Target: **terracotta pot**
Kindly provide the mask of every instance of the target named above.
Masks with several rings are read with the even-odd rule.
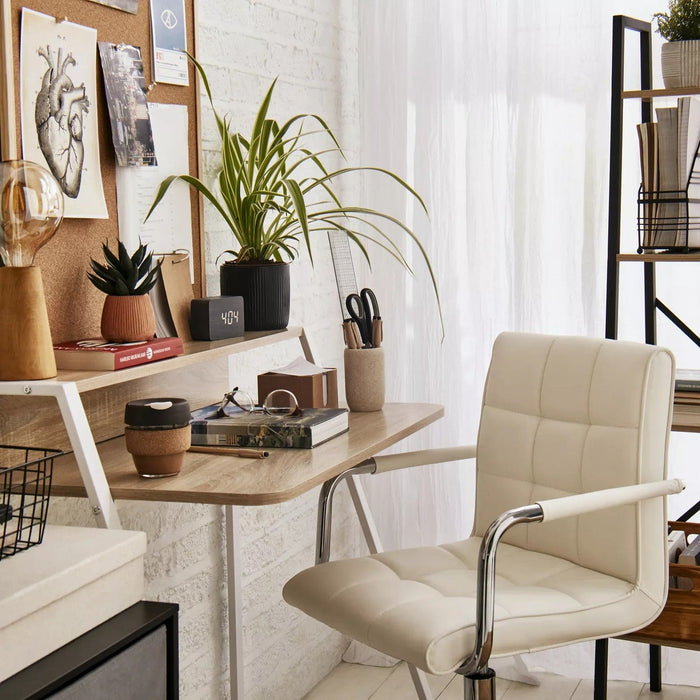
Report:
[[[147,340],[154,337],[156,328],[154,312],[150,299],[148,295],[129,296],[117,296],[109,295],[105,297],[101,321],[101,335],[110,342],[133,342]]]
[[[663,81],[666,88],[693,87],[700,86],[700,40],[670,41],[661,45],[661,61]]]
[[[244,303],[244,327],[246,331],[278,330],[286,328],[289,320],[290,304],[290,263],[269,262],[263,263],[241,263],[227,262],[220,266],[220,290],[222,296],[242,296]]]

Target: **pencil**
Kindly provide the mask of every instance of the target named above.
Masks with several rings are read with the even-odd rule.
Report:
[[[380,347],[383,340],[383,323],[381,319],[375,318],[372,322],[372,346],[376,348]]]
[[[216,454],[246,458],[259,459],[265,458],[269,456],[269,451],[256,449],[239,448],[220,446],[200,446],[192,445],[188,450],[194,452]]]
[[[363,346],[361,335],[357,323],[353,320],[350,324],[351,331],[354,341],[354,349],[361,349]]]

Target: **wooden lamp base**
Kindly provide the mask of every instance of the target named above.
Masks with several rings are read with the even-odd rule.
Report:
[[[55,377],[57,373],[40,269],[34,266],[28,267],[0,267],[0,380],[35,380]]]

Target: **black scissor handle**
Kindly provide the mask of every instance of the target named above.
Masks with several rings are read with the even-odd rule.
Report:
[[[346,299],[346,308],[352,320],[357,323],[363,344],[366,345],[371,342],[371,323],[372,319],[368,315],[368,311],[363,299],[358,294],[352,293]]]
[[[377,299],[375,294],[371,288],[363,288],[360,293],[362,304],[364,308],[365,314],[369,322],[375,319],[381,319],[381,315]]]

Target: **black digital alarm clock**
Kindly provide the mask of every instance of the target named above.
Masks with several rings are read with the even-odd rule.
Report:
[[[193,340],[217,340],[242,336],[244,331],[244,313],[243,296],[221,296],[219,297],[209,297],[192,300],[191,305],[190,327]]]

